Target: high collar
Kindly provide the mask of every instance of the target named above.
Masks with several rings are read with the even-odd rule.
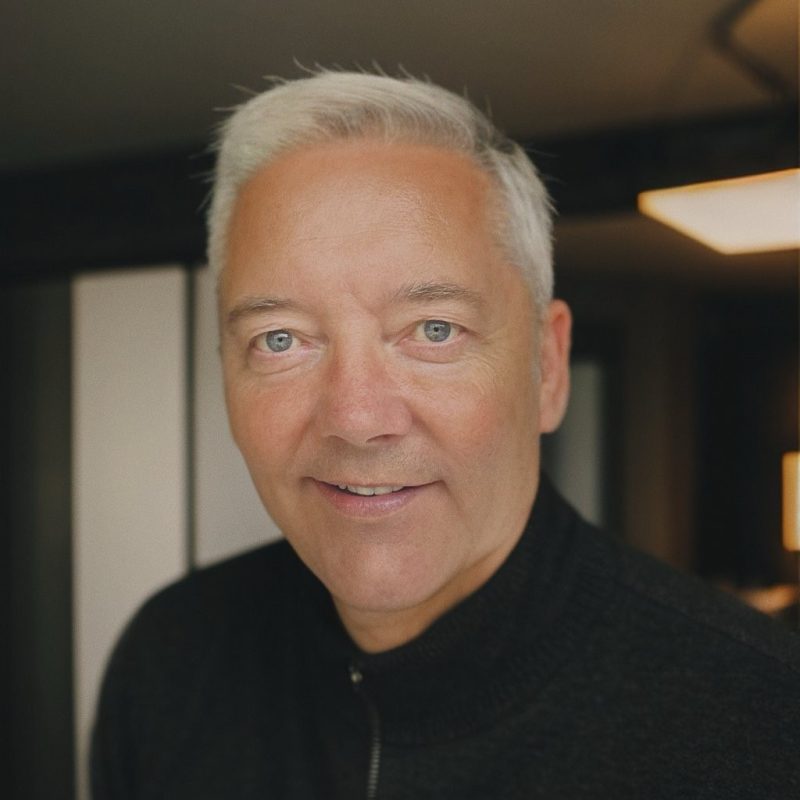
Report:
[[[356,665],[363,676],[362,689],[379,712],[383,740],[403,745],[459,737],[508,713],[541,689],[558,667],[575,653],[610,594],[612,562],[602,537],[578,517],[543,476],[526,528],[510,556],[483,586],[437,620],[417,638],[397,648],[371,655],[361,651],[344,631],[327,592],[309,572],[307,578],[315,587],[308,586],[312,616],[308,622],[313,633],[310,653],[318,679],[326,691],[346,693],[348,702],[353,700],[345,685],[349,667]]]

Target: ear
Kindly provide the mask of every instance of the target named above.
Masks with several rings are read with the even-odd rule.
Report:
[[[566,409],[569,393],[569,355],[570,351],[572,318],[569,308],[563,301],[555,300],[549,304],[541,327],[540,358],[539,417],[539,428],[541,433],[547,433],[556,429],[562,420]]]

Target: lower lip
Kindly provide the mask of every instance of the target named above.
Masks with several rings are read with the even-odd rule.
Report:
[[[340,512],[349,516],[362,518],[381,517],[394,513],[406,507],[432,484],[404,488],[398,491],[387,494],[367,496],[359,495],[340,490],[335,486],[321,481],[313,480],[322,495]]]

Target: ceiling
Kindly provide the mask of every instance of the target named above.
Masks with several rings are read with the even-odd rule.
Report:
[[[352,67],[378,64],[390,74],[401,68],[467,93],[513,136],[528,139],[770,107],[777,101],[767,88],[713,47],[709,34],[713,23],[732,0],[375,0],[162,0],[146,2],[127,0],[39,0],[5,5],[0,42],[0,68],[6,79],[0,86],[0,170],[47,166],[205,141],[224,109],[264,86],[263,75],[292,76],[313,65]],[[761,0],[747,9],[733,28],[733,38],[777,74],[797,93],[797,0]],[[584,225],[563,226],[565,235],[581,237]],[[635,217],[615,221],[625,229],[643,222]]]

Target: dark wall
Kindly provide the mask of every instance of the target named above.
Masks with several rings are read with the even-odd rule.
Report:
[[[761,293],[755,291],[704,297],[698,337],[697,380],[700,402],[698,409],[699,474],[697,557],[698,572],[709,577],[726,579],[742,586],[757,586],[795,579],[791,556],[781,547],[781,457],[784,452],[798,449],[798,382],[798,287],[792,291]]]
[[[626,539],[680,567],[696,572],[709,579],[741,587],[761,586],[796,580],[796,567],[781,541],[781,458],[784,452],[798,449],[800,417],[800,334],[800,275],[782,289],[760,287],[755,283],[712,286],[677,276],[630,276],[575,273],[564,263],[559,294],[571,304],[575,318],[575,351],[598,358],[611,369],[613,396],[608,399],[608,501],[611,523]]]
[[[0,286],[0,353],[2,441],[0,445],[0,582],[3,594],[0,612],[2,627],[2,710],[0,796],[17,800],[48,800],[73,797],[73,749],[71,592],[70,377],[70,294],[67,280],[50,280],[39,283]]]

